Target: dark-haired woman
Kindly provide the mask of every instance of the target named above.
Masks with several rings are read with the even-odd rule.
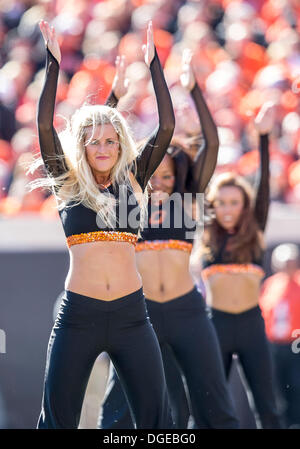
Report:
[[[228,390],[215,331],[206,313],[206,307],[202,296],[195,286],[189,270],[190,255],[193,245],[195,226],[191,219],[191,211],[185,201],[184,193],[203,193],[215,169],[218,151],[218,140],[216,127],[204,100],[200,89],[195,80],[191,65],[191,53],[184,53],[181,83],[190,91],[196,106],[202,128],[204,143],[193,165],[191,181],[189,175],[189,164],[185,153],[172,146],[151,178],[152,190],[148,208],[148,226],[142,233],[143,240],[137,244],[137,263],[144,285],[148,313],[158,338],[163,356],[166,347],[171,351],[180,371],[184,374],[189,395],[192,414],[197,428],[237,428],[238,424]],[[115,374],[105,398],[99,424],[111,422],[113,427],[116,419],[124,418],[124,413],[129,413],[124,395],[114,392],[119,388],[117,376]],[[177,402],[172,400],[173,390],[167,380],[168,390],[171,404]],[[179,415],[178,410],[173,410],[175,417]],[[123,410],[123,414],[120,418],[119,410]]]
[[[233,354],[237,354],[254,398],[255,406],[263,428],[279,428],[280,424],[276,408],[273,387],[272,361],[265,332],[264,322],[258,304],[261,280],[264,276],[263,263],[264,246],[263,235],[267,220],[269,204],[269,164],[268,141],[273,122],[274,108],[270,103],[264,104],[256,118],[255,123],[260,136],[260,177],[255,199],[253,189],[246,180],[232,173],[222,173],[212,181],[207,196],[208,203],[214,215],[209,226],[206,227],[202,241],[202,272],[207,294],[207,303],[211,307],[212,317],[219,339],[226,375],[229,376]]]

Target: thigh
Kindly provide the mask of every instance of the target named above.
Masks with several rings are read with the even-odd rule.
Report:
[[[109,378],[107,384],[105,394],[101,405],[97,427],[103,429],[134,429],[133,421],[128,403],[118,376],[115,370],[112,361],[110,364]]]
[[[190,415],[189,405],[182,372],[174,355],[172,348],[167,344],[161,344],[161,349],[167,386],[172,414],[176,428],[183,429],[187,428]]]
[[[237,428],[238,424],[234,414],[233,405],[228,389],[218,341],[215,330],[205,311],[199,310],[191,310],[189,315],[185,314],[184,320],[175,320],[172,324],[174,328],[171,343],[175,355],[185,375],[191,399],[193,415],[198,427],[219,428]]]
[[[265,331],[264,321],[260,313],[256,312],[248,319],[240,323],[238,334],[239,347],[238,352],[239,360],[242,367],[247,382],[253,395],[255,405],[260,416],[263,428],[280,428],[275,397],[274,382],[274,368],[271,353],[270,344],[267,339]]]
[[[95,337],[88,328],[75,327],[65,324],[58,327],[53,328],[48,345],[42,411],[38,426],[40,428],[77,428],[79,423],[82,404],[89,377],[95,361],[99,353],[99,347],[95,343]]]
[[[146,321],[126,330],[126,337],[118,340],[123,342],[115,348],[112,348],[109,354],[119,377],[136,423],[136,428],[171,428],[172,424],[161,353],[158,341],[150,321]]]
[[[234,324],[229,314],[221,312],[216,310],[211,310],[211,321],[214,327],[217,336],[222,359],[226,377],[228,380],[232,364],[232,359],[234,351]]]

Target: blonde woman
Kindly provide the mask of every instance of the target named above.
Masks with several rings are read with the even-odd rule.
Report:
[[[171,100],[154,44],[152,26],[150,21],[147,32],[147,45],[143,47],[146,63],[150,69],[158,106],[159,125],[142,150],[138,152],[125,120],[119,112],[108,106],[82,106],[73,116],[65,132],[59,138],[53,126],[53,120],[57,82],[61,55],[55,31],[46,21],[40,21],[40,27],[47,49],[46,77],[38,107],[38,127],[41,152],[48,176],[47,184],[52,186],[55,193],[59,212],[70,253],[70,267],[65,284],[65,294],[49,340],[42,407],[37,428],[77,428],[86,387],[95,359],[103,350],[108,353],[117,371],[128,399],[137,428],[167,428],[172,427],[160,349],[146,311],[141,279],[136,267],[135,248],[143,214],[147,204],[147,184],[152,174],[164,156],[172,136],[175,122]]]

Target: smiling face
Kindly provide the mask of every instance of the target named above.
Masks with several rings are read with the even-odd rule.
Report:
[[[108,175],[117,162],[118,160],[120,148],[119,139],[118,135],[114,128],[111,124],[105,124],[103,125],[97,125],[94,129],[94,133],[92,125],[86,128],[85,142],[86,154],[88,162],[95,176],[96,175]]]
[[[228,231],[233,231],[239,220],[244,207],[244,199],[243,194],[240,188],[233,186],[223,186],[217,192],[215,200],[213,204],[217,222],[225,229]]]
[[[151,182],[152,188],[151,195],[160,200],[166,199],[173,191],[175,182],[175,174],[174,163],[172,159],[169,155],[165,155],[162,161],[154,173],[151,178]]]

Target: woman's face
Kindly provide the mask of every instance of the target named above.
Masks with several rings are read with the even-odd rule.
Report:
[[[118,135],[111,124],[96,125],[93,134],[93,126],[86,127],[86,131],[85,144],[87,159],[92,171],[99,174],[108,174],[115,165],[118,159],[120,147]]]
[[[172,159],[169,155],[165,155],[162,161],[154,173],[151,178],[151,182],[152,188],[151,196],[154,195],[154,197],[160,200],[166,199],[173,191],[175,182],[175,176],[174,163]]]
[[[244,207],[244,200],[242,191],[238,187],[232,186],[224,186],[219,189],[216,196],[215,200],[213,204],[216,216],[217,221],[222,227],[228,231],[233,231],[238,222]]]

